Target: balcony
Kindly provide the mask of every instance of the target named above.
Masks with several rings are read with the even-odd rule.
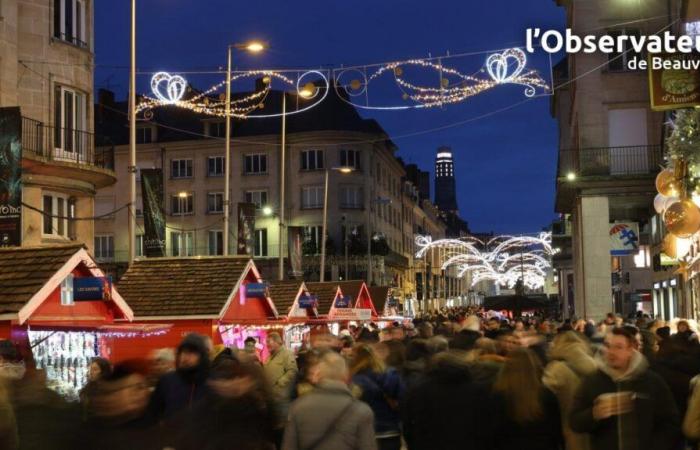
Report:
[[[641,146],[607,147],[571,149],[560,149],[559,156],[558,177],[566,177],[570,172],[579,177],[608,177],[650,175],[656,174],[663,160],[661,144]]]
[[[107,186],[115,182],[114,166],[114,149],[109,147],[102,147],[96,150],[94,133],[72,129],[54,127],[29,118],[22,117],[22,138],[23,168],[31,173],[63,177],[88,182],[94,184],[96,188]]]

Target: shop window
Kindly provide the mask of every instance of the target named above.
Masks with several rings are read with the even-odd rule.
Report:
[[[87,38],[88,34],[86,30],[86,17],[90,17],[86,12],[86,2],[83,0],[54,0],[54,37],[82,48],[88,48]]]

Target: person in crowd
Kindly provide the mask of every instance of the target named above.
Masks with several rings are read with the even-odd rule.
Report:
[[[570,426],[573,431],[581,433],[589,433],[591,441],[591,448],[597,450],[671,450],[678,444],[680,436],[680,417],[671,393],[665,382],[655,373],[648,369],[648,363],[640,352],[636,350],[637,344],[636,337],[627,328],[615,327],[605,338],[604,356],[597,359],[598,371],[585,377],[575,395],[570,417]]]
[[[244,342],[244,346],[243,351],[248,354],[252,358],[260,363],[260,356],[257,347],[258,343],[256,339],[252,336],[248,336]]]
[[[686,438],[695,442],[694,448],[700,449],[700,387],[695,386],[689,399],[686,413],[683,420],[682,427],[683,432]]]
[[[318,364],[318,377],[317,388],[294,401],[289,410],[289,420],[284,433],[282,450],[377,450],[377,445],[374,432],[374,416],[370,407],[365,403],[354,399],[347,384],[349,373],[345,358],[333,352],[326,352],[321,358]]]
[[[407,390],[423,381],[425,372],[427,368],[428,362],[432,354],[427,340],[418,338],[410,341],[406,348],[405,361],[401,373],[402,381],[406,390]]]
[[[447,338],[443,335],[438,334],[434,336],[428,340],[428,344],[430,349],[433,354],[439,353],[448,350],[449,346],[449,342]]]
[[[170,443],[175,445],[176,441],[168,441],[173,438],[172,433],[159,433],[146,419],[145,415],[150,393],[147,377],[148,362],[139,360],[128,360],[115,365],[111,372],[96,383],[95,388],[88,391],[88,413],[86,421],[81,432],[82,448],[106,450],[130,450],[134,449],[159,450]]]
[[[87,403],[90,391],[94,389],[100,380],[110,375],[112,370],[111,363],[106,358],[98,357],[92,358],[92,359],[88,369],[88,382],[81,390],[79,395],[80,400],[84,407],[87,407]]]
[[[353,383],[361,389],[360,399],[369,405],[374,414],[374,428],[377,441],[377,447],[381,450],[397,450],[401,448],[400,428],[399,401],[402,391],[401,379],[398,371],[391,367],[387,368],[383,362],[379,359],[370,346],[361,344],[354,348],[350,368]]]
[[[493,387],[494,399],[492,403],[494,426],[500,431],[498,439],[494,441],[495,447],[501,449],[537,450],[542,449],[556,450],[563,447],[563,441],[559,407],[555,395],[542,383],[542,368],[538,358],[530,349],[519,348],[510,352]]]
[[[567,450],[590,450],[588,435],[574,432],[571,428],[568,420],[572,407],[574,396],[583,378],[592,374],[597,370],[597,366],[591,354],[591,347],[582,335],[575,332],[566,332],[557,335],[553,341],[549,353],[550,362],[545,367],[542,380],[545,386],[556,395],[561,413],[563,433]]]
[[[291,389],[290,399],[293,400],[304,395],[313,390],[318,380],[318,366],[321,356],[331,350],[319,349],[308,349],[300,352],[297,356],[298,371]]]
[[[684,342],[691,342],[694,344],[698,344],[698,337],[696,333],[692,330],[687,320],[679,320],[676,325],[677,332],[671,338]]]
[[[479,450],[491,448],[490,444],[497,439],[486,406],[490,402],[487,390],[473,382],[468,363],[460,352],[448,351],[433,356],[426,372],[424,381],[413,386],[406,393],[401,409],[404,437],[409,450],[445,450],[462,449]]]
[[[175,370],[175,360],[176,356],[174,350],[171,348],[161,348],[152,351],[150,360],[151,362],[149,376],[149,384],[154,388],[158,381],[163,375]]]
[[[148,417],[154,421],[166,421],[173,419],[175,415],[191,408],[208,393],[207,379],[209,370],[209,350],[203,336],[193,333],[186,336],[178,347],[176,355],[176,370],[163,375],[158,382],[152,396],[148,409]]]
[[[20,380],[24,374],[24,366],[16,363],[16,351],[13,343],[7,339],[0,342],[0,449],[17,450],[19,445],[18,430],[13,406],[10,393],[10,386],[13,380]]]
[[[670,339],[663,342],[656,356],[649,367],[665,381],[670,389],[681,418],[685,415],[688,402],[690,382],[693,378],[700,373],[700,360],[696,352],[692,350],[690,341],[685,339]]]
[[[208,383],[210,388],[204,399],[183,418],[178,441],[174,448],[181,450],[228,450],[232,448],[239,450],[270,450],[274,444],[274,432],[275,420],[271,394],[261,367],[255,360],[248,358],[245,362],[234,357],[221,359],[217,365],[212,367]]]
[[[276,416],[276,441],[278,448],[281,443],[284,428],[291,399],[291,393],[292,385],[298,373],[298,367],[293,353],[284,347],[282,339],[279,333],[275,332],[270,332],[267,336],[266,342],[270,355],[268,359],[264,364],[264,372],[268,382],[271,387]]]

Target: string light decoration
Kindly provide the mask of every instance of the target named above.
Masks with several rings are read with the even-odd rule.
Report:
[[[492,53],[483,52],[488,55],[482,66],[472,74],[465,74],[454,68],[444,64],[443,60],[452,61],[459,56],[447,56],[438,58],[412,59],[382,64],[339,68],[325,71],[317,70],[288,71],[266,70],[239,71],[231,75],[231,83],[245,79],[261,78],[264,83],[257,91],[231,99],[231,116],[238,118],[263,118],[280,117],[284,112],[261,113],[266,99],[273,88],[273,83],[282,85],[282,90],[295,90],[300,97],[306,100],[302,107],[286,112],[287,115],[303,113],[321,103],[331,90],[329,80],[334,80],[333,89],[341,100],[358,108],[378,110],[400,110],[437,107],[461,103],[472,97],[502,85],[520,85],[525,87],[524,95],[528,97],[551,93],[551,86],[536,70],[528,69],[526,53],[517,47]],[[151,109],[168,105],[189,109],[197,113],[225,118],[226,102],[222,91],[226,85],[226,79],[201,92],[187,98],[187,82],[182,76],[158,71],[151,79],[152,96],[142,96],[136,112],[143,112],[147,118]],[[373,103],[369,94],[370,85],[386,78],[392,80],[401,96],[401,103],[390,105]],[[421,75],[437,82],[422,84],[411,79]]]
[[[441,249],[437,254],[442,256],[441,267],[443,271],[452,266],[457,268],[457,276],[461,278],[470,273],[472,277],[472,287],[483,281],[490,281],[512,289],[521,278],[525,286],[531,289],[538,289],[545,285],[546,278],[551,266],[550,258],[558,251],[551,246],[551,233],[543,232],[536,236],[498,236],[486,242],[470,237],[463,239],[442,239],[434,241],[430,236],[417,236],[415,240],[417,247],[416,258],[423,258],[431,249]]]

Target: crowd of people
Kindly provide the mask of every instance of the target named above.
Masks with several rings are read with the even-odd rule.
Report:
[[[381,329],[375,324],[351,325],[337,334],[315,333],[306,347],[295,353],[287,348],[278,332],[268,332],[265,344],[270,356],[261,362],[252,337],[241,350],[212,345],[209,339],[193,334],[186,336],[176,350],[161,349],[149,361],[131,360],[115,364],[99,357],[91,362],[88,384],[81,390],[79,403],[68,403],[47,388],[42,372],[31,368],[12,342],[0,340],[0,449],[116,449],[363,450],[521,449],[558,450],[679,450],[697,446],[700,435],[700,388],[694,389],[700,370],[700,345],[693,321],[678,320],[667,323],[640,315],[624,319],[611,313],[600,323],[582,320],[557,322],[531,317],[511,319],[472,307],[433,310],[411,321],[395,322]]]

